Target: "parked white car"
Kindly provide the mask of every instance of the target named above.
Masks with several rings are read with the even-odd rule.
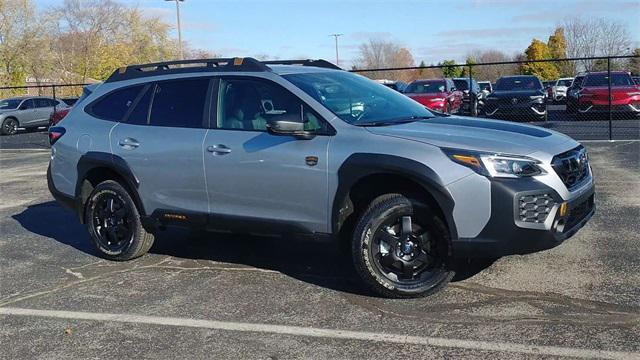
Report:
[[[573,81],[573,78],[559,78],[556,82],[552,89],[552,99],[557,102],[562,101],[566,99],[567,90],[571,85]]]

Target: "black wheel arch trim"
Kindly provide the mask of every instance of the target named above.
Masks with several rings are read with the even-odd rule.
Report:
[[[338,180],[339,184],[332,203],[331,225],[333,234],[339,233],[346,219],[341,213],[350,202],[350,192],[354,185],[364,178],[371,175],[400,175],[418,184],[432,196],[442,211],[446,223],[449,230],[451,239],[457,239],[457,231],[453,217],[454,199],[444,185],[441,179],[433,169],[417,161],[393,155],[366,153],[355,153],[348,157],[338,170]]]
[[[87,152],[81,156],[77,164],[77,181],[75,191],[75,195],[77,199],[81,198],[82,185],[90,171],[96,168],[106,168],[120,176],[126,183],[127,187],[131,189],[132,194],[130,194],[138,207],[138,211],[141,216],[146,216],[143,204],[137,192],[140,182],[125,160],[119,156],[110,153],[102,152]]]

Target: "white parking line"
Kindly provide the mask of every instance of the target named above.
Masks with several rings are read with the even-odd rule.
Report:
[[[407,344],[486,351],[490,351],[565,357],[613,359],[640,359],[640,353],[597,350],[551,346],[543,346],[501,342],[482,341],[433,337],[425,337],[394,334],[342,330],[265,324],[203,320],[185,318],[150,316],[127,314],[119,314],[66,311],[0,307],[0,315],[41,317],[80,320],[100,321],[186,327],[228,331],[260,333],[321,338],[369,341],[374,342]]]
[[[0,151],[9,151],[13,152],[28,151],[45,152],[49,152],[52,150],[48,148],[34,148],[18,149],[14,149],[0,148]]]

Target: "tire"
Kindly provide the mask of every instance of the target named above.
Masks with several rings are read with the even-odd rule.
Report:
[[[4,120],[0,129],[0,134],[5,135],[13,135],[17,133],[17,129],[19,125],[17,119],[10,117]]]
[[[470,116],[475,117],[479,116],[478,115],[478,103],[476,99],[472,104],[471,107],[470,112]]]
[[[428,296],[437,292],[444,288],[456,273],[449,269],[447,250],[449,241],[449,234],[444,222],[425,205],[399,194],[385,194],[374,199],[358,220],[352,239],[352,258],[357,273],[369,289],[378,295],[391,298],[407,298]],[[408,247],[404,247],[400,242],[404,233],[409,234]],[[405,231],[404,221],[408,217],[411,224],[409,231]],[[411,262],[398,261],[398,256]],[[395,271],[395,266],[401,266],[402,270]],[[417,267],[404,265],[421,264]],[[387,244],[395,240],[396,244]],[[382,239],[390,240],[385,243]],[[396,222],[400,218],[400,225]]]
[[[86,225],[94,245],[102,257],[111,260],[121,261],[132,260],[145,254],[152,247],[154,240],[154,235],[148,232],[143,228],[138,210],[130,195],[122,185],[115,181],[107,180],[97,185],[88,198],[85,205],[84,217]]]

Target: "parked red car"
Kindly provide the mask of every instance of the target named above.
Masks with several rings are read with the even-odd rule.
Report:
[[[578,117],[581,119],[603,120],[602,116],[609,111],[609,92],[608,88],[609,80],[607,72],[593,72],[586,75],[582,84],[582,89],[579,94],[578,101]],[[611,99],[612,111],[615,117],[619,118],[625,115],[640,116],[640,86],[635,84],[630,74],[622,71],[611,72]],[[600,113],[600,117],[596,116]]]
[[[69,112],[71,110],[71,106],[66,108],[62,108],[55,111],[50,115],[49,122],[49,127],[54,126],[60,122]]]
[[[440,79],[416,80],[409,84],[405,90],[405,95],[433,110],[445,113],[459,113],[462,102],[463,93],[455,88],[453,80],[449,78]]]

